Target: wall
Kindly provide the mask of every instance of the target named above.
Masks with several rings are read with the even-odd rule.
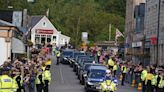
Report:
[[[4,62],[5,60],[6,62],[7,58],[11,56],[11,43],[7,43],[5,42],[5,38],[0,37],[0,64],[1,66]]]
[[[39,22],[39,23],[36,24],[31,30],[31,40],[35,45],[35,33],[36,29],[44,29],[49,30],[49,29],[54,31],[54,34],[51,36],[56,36],[56,42],[57,40],[56,44],[58,47],[59,43],[58,38],[59,40],[58,36],[59,32],[57,30],[48,19],[48,18],[44,16]],[[45,21],[46,25],[44,26],[43,24]]]

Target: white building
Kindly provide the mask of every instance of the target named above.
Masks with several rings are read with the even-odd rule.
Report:
[[[62,33],[58,31],[57,30],[49,20],[46,16],[32,16],[31,15],[30,20],[28,24],[28,27],[31,33],[31,40],[35,46],[37,44],[42,44],[50,42],[52,44],[56,44],[56,46],[61,46],[65,44],[66,43],[68,44],[70,40],[70,37],[60,34]]]
[[[19,54],[24,54],[25,52],[25,47],[22,41],[21,42],[22,38],[23,32],[22,32],[14,25],[8,22],[1,20],[0,21],[0,65],[1,65],[10,57],[11,59],[15,57]]]

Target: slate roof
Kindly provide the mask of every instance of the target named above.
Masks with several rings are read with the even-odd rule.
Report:
[[[16,26],[8,22],[4,21],[0,19],[0,26],[11,26],[15,27]]]
[[[35,16],[31,16],[29,22],[28,23],[28,27],[34,28],[33,27],[45,16],[43,15],[37,15]]]
[[[26,27],[18,27],[18,28],[21,32],[26,33],[28,31]]]

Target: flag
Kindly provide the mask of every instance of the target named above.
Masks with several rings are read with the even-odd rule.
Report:
[[[117,29],[116,30],[115,40],[116,39],[119,37],[123,36],[124,38],[124,35]]]
[[[124,38],[124,36],[117,28],[116,30],[116,36],[117,38],[121,36],[123,36]]]
[[[115,45],[118,46],[118,37],[124,36],[123,37],[125,36],[117,29],[116,30],[115,41]]]

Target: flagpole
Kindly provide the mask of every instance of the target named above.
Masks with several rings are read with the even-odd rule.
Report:
[[[111,24],[109,24],[109,42],[111,39]]]

